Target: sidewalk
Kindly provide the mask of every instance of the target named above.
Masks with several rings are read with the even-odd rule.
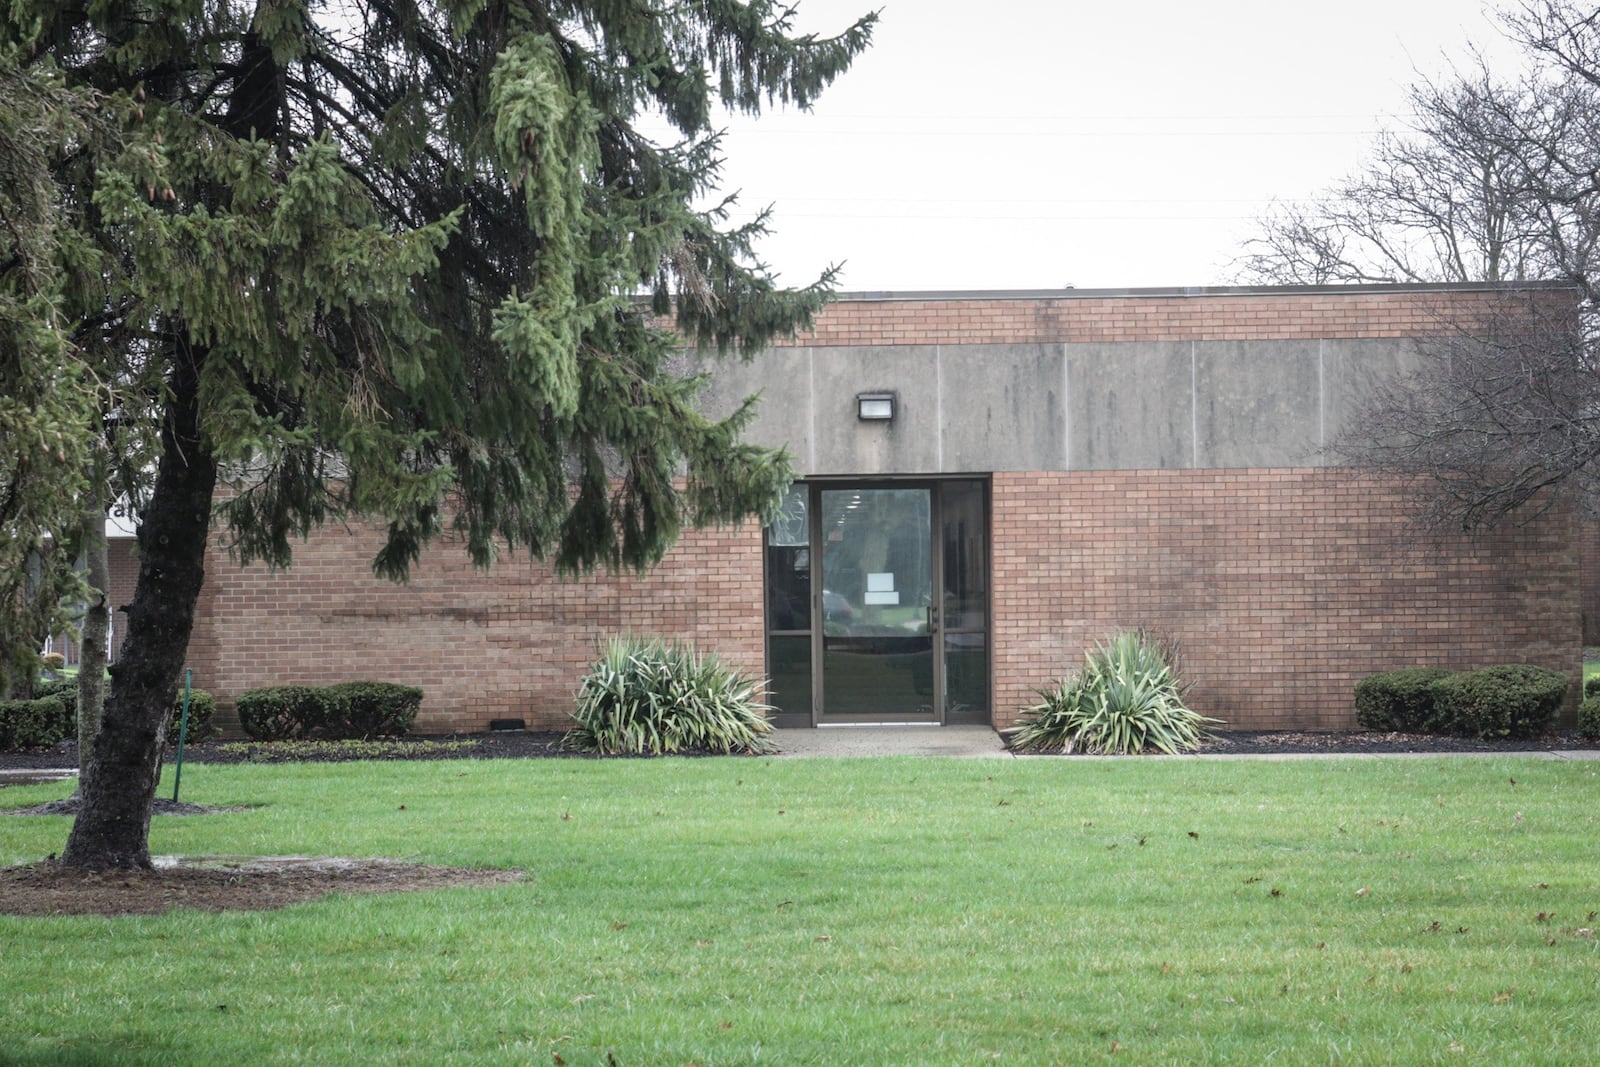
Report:
[[[69,779],[77,776],[79,770],[75,768],[43,769],[0,769],[0,787],[15,785],[33,785]]]
[[[988,726],[896,726],[839,726],[815,728],[776,729],[773,735],[782,757],[850,757],[900,755],[969,758],[1010,758],[1012,754],[1005,749],[998,734]]]

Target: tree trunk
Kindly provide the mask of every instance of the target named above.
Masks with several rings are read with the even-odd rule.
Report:
[[[22,651],[8,647],[3,651],[14,658],[1,697],[8,700],[29,700],[33,697],[40,666],[39,651],[50,636],[49,627],[40,627],[41,611],[45,611],[46,599],[57,590],[50,580],[50,568],[42,550],[35,546],[25,555],[21,588],[22,607],[20,611],[21,624],[24,631],[21,636]]]
[[[82,623],[78,683],[78,729],[79,789],[86,778],[90,754],[102,721],[105,697],[104,675],[108,652],[109,618],[109,571],[104,512],[98,507],[84,509],[81,520],[81,534],[90,598]]]
[[[187,650],[200,588],[216,473],[215,459],[203,448],[198,431],[199,371],[205,352],[180,340],[161,437],[161,453],[155,486],[138,528],[140,567],[121,656],[112,671],[111,695],[81,785],[81,805],[60,863],[90,869],[149,867],[148,831],[160,767],[164,735]]]

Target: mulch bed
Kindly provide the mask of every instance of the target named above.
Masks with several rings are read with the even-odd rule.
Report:
[[[561,732],[509,731],[483,734],[401,738],[353,744],[272,744],[232,741],[213,741],[187,746],[184,761],[201,764],[226,764],[256,762],[340,762],[354,760],[573,759],[650,757],[601,757],[562,746]],[[1594,749],[1600,745],[1582,738],[1573,730],[1552,731],[1533,739],[1484,741],[1430,735],[1357,730],[1340,732],[1232,731],[1218,733],[1200,751],[1210,754],[1484,753]],[[76,767],[76,743],[69,741],[49,749],[0,753],[0,769],[38,769]]]

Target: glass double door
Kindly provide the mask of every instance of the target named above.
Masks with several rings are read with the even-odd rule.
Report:
[[[784,725],[885,722],[988,721],[987,546],[986,487],[983,481],[964,479],[926,483],[799,484],[791,488],[781,516],[768,530],[768,642],[772,700]]]

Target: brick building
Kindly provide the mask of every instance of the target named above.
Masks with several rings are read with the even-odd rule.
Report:
[[[286,573],[232,566],[220,546],[209,561],[190,657],[197,682],[223,700],[251,686],[377,678],[420,685],[427,693],[418,731],[482,730],[491,719],[520,718],[533,728],[562,728],[579,677],[601,638],[624,631],[681,636],[771,680],[771,698],[786,725],[900,721],[1013,723],[1035,688],[1077,665],[1087,647],[1120,628],[1145,626],[1180,641],[1194,707],[1237,728],[1344,728],[1353,724],[1352,685],[1371,671],[1422,663],[1456,667],[1526,661],[1577,673],[1584,616],[1575,518],[1559,508],[1529,526],[1451,545],[1419,544],[1407,524],[1404,487],[1373,472],[1335,465],[1325,448],[1346,424],[1365,382],[1402,372],[1415,357],[1416,339],[1506,289],[1482,285],[853,295],[828,307],[813,330],[746,363],[714,363],[705,405],[715,415],[753,391],[765,397],[750,438],[789,447],[802,474],[777,524],[690,532],[649,577],[557,581],[543,564],[514,556],[481,573],[448,541],[428,551],[405,587],[371,577],[375,532],[336,526],[313,534]]]

